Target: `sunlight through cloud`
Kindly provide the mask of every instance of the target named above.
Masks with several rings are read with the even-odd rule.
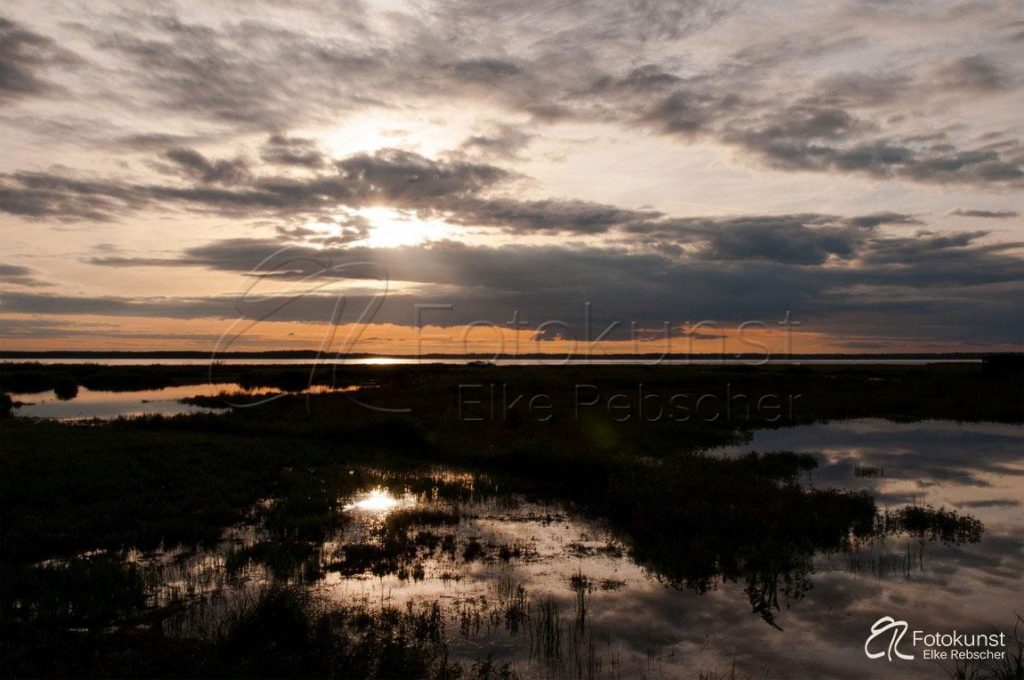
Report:
[[[369,235],[364,244],[373,247],[393,247],[418,244],[448,237],[450,233],[450,225],[434,220],[423,220],[411,213],[384,207],[374,207],[359,209],[358,214],[368,220],[371,226]]]

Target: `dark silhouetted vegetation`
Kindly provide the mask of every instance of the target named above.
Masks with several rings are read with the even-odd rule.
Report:
[[[701,453],[710,446],[743,441],[751,429],[849,417],[985,419],[1020,422],[1021,383],[983,374],[979,365],[912,367],[496,367],[492,366],[344,367],[344,383],[378,385],[368,393],[291,396],[224,414],[126,419],[100,424],[5,419],[0,462],[2,657],[4,675],[107,676],[501,677],[510,670],[483,660],[470,668],[448,663],[437,617],[432,611],[327,607],[297,587],[330,572],[422,578],[422,556],[443,553],[466,563],[520,558],[520,545],[494,545],[476,537],[457,540],[446,530],[458,524],[457,500],[513,491],[563,502],[608,524],[634,559],[667,584],[704,594],[724,580],[743,584],[752,613],[777,626],[777,611],[800,598],[810,585],[814,553],[848,550],[857,540],[894,533],[951,543],[977,542],[983,528],[977,520],[945,509],[912,506],[880,514],[869,494],[802,487],[800,478],[815,468],[815,457],[782,451],[725,459]],[[126,550],[215,544],[228,525],[257,521],[267,537],[228,553],[223,570],[231,575],[257,564],[287,587],[273,588],[206,638],[176,635],[160,625],[168,613],[148,600],[148,585],[122,556]],[[395,511],[368,540],[349,540],[331,551],[322,547],[347,521],[338,500],[371,482],[370,468],[412,472],[436,465],[487,474],[494,483],[469,486],[432,478],[408,481],[410,492],[450,501],[452,506]],[[21,366],[0,372],[4,390],[57,389],[60,383],[110,388],[184,384],[202,375],[196,367],[105,368],[97,366]],[[594,386],[588,394],[657,395],[665,404],[672,394],[717,394],[723,418],[651,419],[635,398],[630,409],[575,408],[577,384]],[[540,602],[527,616],[523,594],[507,600],[507,621],[528,629],[539,655],[558,659],[572,626]],[[489,399],[489,384],[516,394],[544,394],[552,406],[544,420],[523,407],[524,400],[478,405],[470,420],[459,404],[459,384],[483,385],[475,398]],[[224,380],[291,390],[308,371],[270,367],[218,367]],[[767,395],[800,395],[793,411],[760,413],[752,405]],[[594,661],[579,651],[573,662],[584,668]],[[405,413],[364,407],[409,408]]]

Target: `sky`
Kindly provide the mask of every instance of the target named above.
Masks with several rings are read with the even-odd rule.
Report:
[[[413,354],[418,352],[591,353],[969,352],[1024,349],[1024,146],[1024,4],[1017,2],[602,0],[233,1],[121,3],[7,0],[0,13],[0,350],[313,350]]]

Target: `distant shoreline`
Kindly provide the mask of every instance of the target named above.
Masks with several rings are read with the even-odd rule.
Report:
[[[299,359],[335,361],[341,359],[365,360],[369,359],[424,360],[459,360],[512,361],[529,360],[582,362],[615,360],[636,361],[661,359],[666,361],[765,360],[764,353],[695,353],[691,354],[627,353],[583,354],[572,356],[556,353],[487,354],[483,353],[469,354],[438,353],[402,354],[354,353],[342,355],[324,354],[309,350],[290,351],[240,352],[225,352],[216,354],[216,360],[262,359]],[[215,359],[211,352],[197,351],[4,351],[0,350],[0,360],[65,359]],[[769,357],[768,361],[825,360],[865,361],[878,360],[981,360],[987,357],[1006,356],[1024,356],[1024,352],[950,352],[946,353],[804,353],[782,354]]]

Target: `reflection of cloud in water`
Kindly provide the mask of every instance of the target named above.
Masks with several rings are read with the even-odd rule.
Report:
[[[412,600],[438,601],[455,615],[449,630],[455,655],[493,654],[496,662],[511,660],[528,675],[543,669],[523,651],[529,646],[527,634],[511,635],[500,625],[460,631],[459,616],[487,607],[479,602],[497,600],[501,581],[523,585],[532,603],[548,597],[558,603],[564,621],[571,621],[576,604],[568,579],[579,572],[591,582],[616,581],[620,587],[587,592],[587,631],[607,661],[613,654],[624,669],[643,669],[669,677],[696,675],[698,669],[726,672],[733,666],[755,676],[852,678],[892,677],[892,670],[863,657],[862,647],[868,628],[882,614],[893,613],[911,619],[914,626],[929,629],[958,628],[981,631],[1013,621],[1007,603],[1014,601],[1020,564],[1011,540],[1004,536],[989,537],[981,546],[950,546],[929,542],[923,553],[923,565],[900,577],[881,577],[849,572],[848,553],[818,556],[811,590],[777,615],[782,631],[769,627],[752,610],[743,583],[716,581],[707,595],[666,587],[619,551],[605,547],[616,542],[614,534],[597,523],[572,515],[556,505],[504,501],[463,505],[463,520],[456,529],[461,538],[474,537],[489,546],[513,542],[529,544],[531,557],[506,564],[495,560],[461,565],[456,579],[437,578],[454,565],[437,563],[428,566],[424,581],[402,580],[394,576],[356,579],[328,578],[330,590],[338,600],[399,604]],[[901,551],[919,544],[918,539],[897,535],[880,541],[883,550]],[[914,664],[900,669],[900,677],[931,677],[936,669],[929,664]]]
[[[964,501],[957,503],[958,507],[969,508],[983,508],[1006,507],[1015,507],[1021,505],[1021,501],[1014,499],[990,499],[988,500]]]
[[[967,508],[986,524],[986,532],[979,544],[960,546],[929,543],[922,549],[922,567],[905,576],[878,577],[850,572],[848,554],[818,556],[812,586],[803,600],[778,617],[785,631],[775,635],[743,611],[744,597],[733,588],[729,606],[722,606],[724,588],[698,604],[699,615],[686,610],[674,612],[680,627],[713,625],[724,620],[728,631],[715,643],[724,669],[733,657],[746,671],[771,670],[781,677],[893,677],[893,669],[870,662],[859,649],[871,622],[886,614],[908,619],[913,627],[925,629],[986,631],[1011,625],[1021,596],[1021,484],[1023,427],[997,424],[960,424],[948,422],[898,423],[869,419],[755,432],[751,442],[716,452],[729,455],[757,451],[787,450],[818,453],[820,466],[810,477],[814,486],[871,490],[885,507],[911,502]],[[899,668],[901,676],[932,677],[937,669],[928,663],[907,663]],[[898,555],[917,539],[905,538],[883,540],[880,551]],[[884,469],[880,477],[858,477],[853,473],[857,465]],[[657,602],[645,602],[645,612],[658,611]]]
[[[819,468],[812,474],[812,483],[821,486],[835,486],[872,491],[881,504],[904,504],[910,502],[968,508],[991,529],[1002,523],[1019,527],[1020,514],[1016,509],[1024,496],[1021,477],[1024,473],[1024,459],[1021,454],[1024,428],[1018,425],[932,421],[909,423],[865,419],[756,431],[749,443],[718,450],[728,455],[751,451],[789,450],[819,454]],[[854,470],[857,465],[881,468],[884,474],[878,477],[855,477]]]
[[[567,631],[574,625],[578,602],[571,578],[585,576],[586,640],[592,640],[606,675],[615,675],[609,660],[617,657],[621,676],[696,677],[702,669],[727,677],[735,662],[739,677],[850,678],[934,677],[937,667],[923,660],[894,667],[865,658],[863,646],[870,624],[885,614],[907,619],[914,629],[977,632],[1012,626],[1021,580],[1019,475],[1004,472],[1020,470],[1021,427],[940,423],[899,424],[882,421],[857,421],[754,433],[753,443],[726,452],[793,450],[819,453],[820,466],[810,477],[811,485],[870,490],[882,508],[894,510],[911,500],[936,506],[968,508],[986,524],[981,543],[952,546],[899,533],[870,536],[857,544],[856,550],[814,554],[809,588],[795,601],[781,601],[774,629],[753,611],[744,580],[723,580],[721,565],[706,594],[670,588],[630,559],[628,542],[600,522],[579,515],[568,507],[482,489],[482,478],[471,475],[434,476],[427,480],[394,474],[358,483],[340,503],[348,522],[317,547],[328,565],[345,544],[380,542],[385,527],[414,513],[450,513],[452,522],[409,526],[409,531],[450,535],[455,549],[416,552],[419,574],[386,571],[380,576],[327,569],[311,586],[340,602],[403,606],[410,601],[438,602],[445,613],[453,657],[472,660],[492,654],[495,662],[512,661],[527,678],[544,672],[543,662],[531,657],[529,628],[509,631],[507,615],[517,592],[535,614],[541,601],[555,601]],[[484,556],[467,558],[464,549],[471,541],[480,544]],[[878,467],[879,476],[856,476],[856,466]],[[244,536],[245,546],[261,540],[261,536]],[[500,557],[502,546],[515,557]]]

